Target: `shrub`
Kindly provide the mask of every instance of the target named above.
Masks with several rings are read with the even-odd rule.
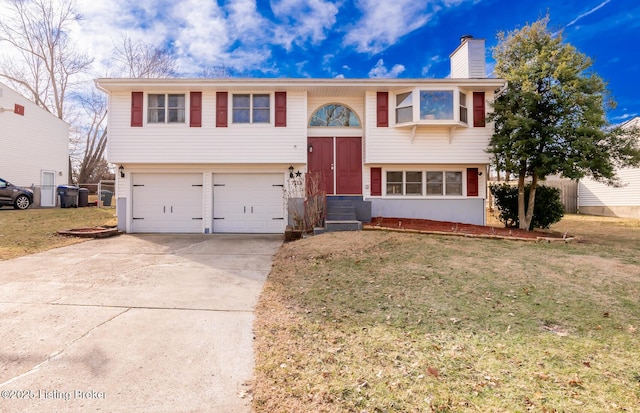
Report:
[[[548,228],[553,224],[561,220],[564,215],[564,207],[561,201],[560,192],[558,188],[541,185],[536,188],[533,218],[529,229],[538,228]],[[507,184],[491,184],[490,189],[495,199],[495,204],[500,212],[499,217],[500,221],[504,223],[506,227],[519,227],[518,210],[518,187]],[[525,185],[525,200],[528,200],[530,189],[530,184]]]

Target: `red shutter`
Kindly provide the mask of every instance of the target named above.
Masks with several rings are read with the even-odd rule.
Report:
[[[389,104],[388,99],[388,92],[377,92],[377,127],[388,127],[389,107],[388,109]]]
[[[132,92],[131,97],[131,127],[143,127],[143,104],[144,96],[143,92]]]
[[[484,92],[473,92],[473,111],[474,127],[485,127],[485,96]]]
[[[216,92],[216,127],[228,127],[228,92]]]
[[[190,127],[202,127],[202,92],[190,92]]]
[[[275,127],[286,127],[287,105],[286,96],[286,92],[275,92]]]
[[[467,168],[467,196],[479,196],[479,179],[478,168]]]
[[[14,113],[19,115],[24,116],[24,110],[25,110],[24,106],[23,106],[19,104],[15,104],[14,107]]]
[[[371,168],[370,173],[371,171],[371,196],[382,196],[382,173],[381,168],[377,167],[378,168]]]

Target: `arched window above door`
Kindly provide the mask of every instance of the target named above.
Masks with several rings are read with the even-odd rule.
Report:
[[[311,117],[309,124],[310,127],[353,127],[360,128],[361,124],[357,114],[350,108],[344,105],[336,103],[332,103],[323,106],[316,110]]]

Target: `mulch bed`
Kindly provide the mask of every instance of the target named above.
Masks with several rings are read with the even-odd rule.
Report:
[[[94,227],[90,228],[79,228],[60,230],[56,232],[61,235],[81,237],[82,238],[103,238],[108,237],[119,234],[119,232],[116,227]]]
[[[474,237],[508,239],[535,241],[572,241],[574,237],[555,232],[538,230],[528,231],[512,228],[474,225],[451,222],[418,219],[396,218],[390,218],[374,217],[370,224],[365,224],[364,229],[372,229],[393,230],[448,235],[453,235]]]

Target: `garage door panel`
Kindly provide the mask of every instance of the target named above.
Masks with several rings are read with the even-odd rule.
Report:
[[[214,174],[213,180],[214,184],[214,209],[213,232],[258,233],[282,233],[284,229],[283,182],[283,174]]]
[[[202,233],[203,225],[203,199],[202,174],[137,174],[133,173],[133,191],[132,198],[133,208],[132,231],[138,232]]]

